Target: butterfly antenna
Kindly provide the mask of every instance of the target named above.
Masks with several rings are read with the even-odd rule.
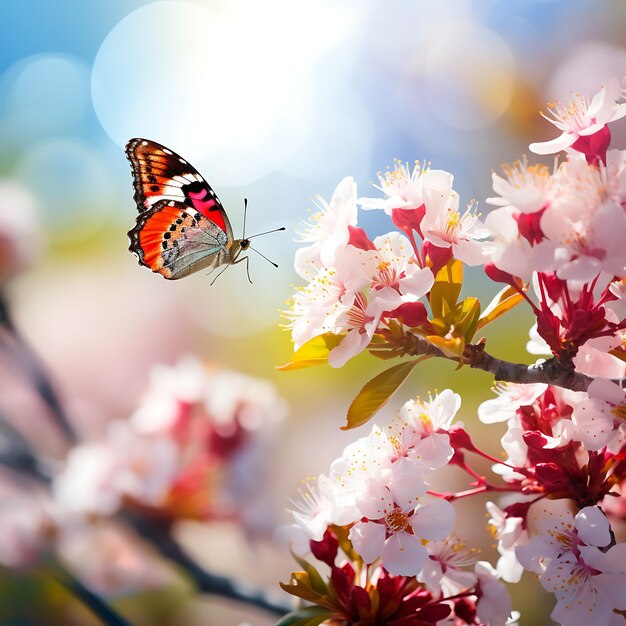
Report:
[[[246,239],[245,234],[246,227],[247,207],[248,203],[247,198],[244,198],[244,206],[243,227],[243,232],[242,239],[244,240]]]
[[[281,227],[253,235],[247,238],[247,240],[260,236],[275,232],[287,230],[285,226]]]
[[[266,256],[256,249],[251,246],[250,245],[250,249],[254,251],[271,264],[275,267],[278,268],[278,264],[272,261]],[[268,231],[271,232],[275,232],[273,231]],[[277,230],[281,230],[283,229],[279,229]]]

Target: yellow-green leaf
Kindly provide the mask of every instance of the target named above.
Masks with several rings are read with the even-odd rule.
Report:
[[[384,371],[368,382],[361,390],[348,409],[347,422],[341,430],[348,430],[359,426],[367,422],[392,396],[404,382],[420,359],[415,359],[394,366]]]
[[[308,575],[311,589],[320,594],[324,595],[328,592],[328,588],[321,576],[314,566],[304,559],[292,552],[294,558],[303,569],[306,574]]]
[[[282,617],[275,626],[317,626],[331,617],[333,613],[327,609],[314,606],[305,607],[290,613]]]
[[[523,300],[522,294],[511,286],[506,286],[495,296],[482,314],[478,321],[477,330],[482,328],[513,308]]]
[[[443,319],[448,311],[453,310],[456,305],[461,291],[463,278],[463,266],[462,262],[452,258],[437,274],[429,298],[432,314],[435,319]]]
[[[291,573],[290,583],[286,583],[280,582],[280,587],[285,591],[290,594],[303,599],[309,602],[322,606],[326,606],[330,604],[330,599],[327,595],[318,593],[312,588],[308,574],[302,571]]]
[[[355,551],[349,538],[349,534],[351,526],[341,526],[333,525],[332,530],[338,540],[339,546],[349,559],[354,562],[362,562],[360,555]]]
[[[331,333],[327,333],[313,338],[301,346],[291,357],[288,362],[275,368],[282,371],[287,371],[319,365],[327,363],[330,351],[340,343],[344,336]]]
[[[455,333],[463,336],[466,343],[470,342],[476,332],[480,313],[480,303],[478,299],[474,297],[468,297],[458,305],[451,323],[454,325]]]
[[[448,357],[460,358],[464,352],[465,346],[465,340],[463,336],[442,337],[435,335],[425,336],[426,341],[427,340],[438,348]]]

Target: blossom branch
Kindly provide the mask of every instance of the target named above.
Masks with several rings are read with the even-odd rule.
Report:
[[[33,385],[40,397],[48,407],[55,424],[70,443],[76,443],[77,437],[60,400],[44,368],[32,350],[22,337],[12,320],[8,306],[2,293],[0,293],[0,327],[5,328],[13,341],[2,341],[6,348],[16,353],[17,361],[31,378]],[[0,340],[4,339],[0,334]]]
[[[62,568],[56,566],[57,574],[54,578],[85,604],[100,620],[104,624],[108,626],[131,626],[131,623],[124,618],[99,596],[90,590],[68,572]]]
[[[264,591],[247,584],[224,577],[215,575],[205,570],[187,553],[171,535],[169,525],[156,522],[145,517],[136,516],[127,512],[124,516],[125,520],[140,534],[142,538],[150,543],[165,557],[176,564],[188,574],[201,592],[208,594],[215,595],[259,608],[272,614],[281,616],[293,610],[293,606],[289,603],[268,598]]]
[[[422,355],[439,357],[468,365],[472,368],[479,369],[492,374],[496,380],[524,384],[543,383],[565,388],[575,391],[586,391],[593,380],[593,378],[574,370],[572,365],[552,358],[541,363],[529,365],[509,362],[493,356],[485,351],[483,342],[466,346],[465,352],[462,358],[447,355],[426,340],[413,336],[411,347],[407,349],[406,354],[413,356]]]

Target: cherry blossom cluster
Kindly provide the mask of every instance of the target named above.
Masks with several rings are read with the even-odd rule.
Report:
[[[626,520],[623,496],[626,479],[626,424],[619,414],[625,404],[624,391],[606,379],[597,378],[591,385],[588,394],[545,385],[505,385],[498,388],[499,396],[483,403],[479,409],[479,417],[484,423],[506,422],[507,430],[501,442],[508,459],[494,467],[512,492],[502,509],[490,502],[488,506],[493,532],[498,540],[498,550],[501,556],[496,568],[507,582],[518,582],[524,568],[537,573],[544,587],[556,595],[557,603],[551,617],[564,624],[588,623],[590,610],[596,620],[598,610],[607,614],[602,623],[608,623],[613,609],[623,610],[626,606],[618,591],[626,582],[626,563],[614,557],[625,549],[624,544],[616,544],[614,533]],[[595,558],[595,554],[614,556]],[[577,614],[583,609],[585,618]],[[598,597],[597,587],[603,590]]]
[[[208,368],[195,358],[188,355],[172,367],[163,365],[154,368],[146,395],[129,419],[110,422],[103,441],[81,443],[71,448],[63,463],[49,468],[50,489],[35,488],[29,482],[4,494],[4,506],[0,507],[0,565],[26,569],[56,556],[93,589],[107,594],[164,584],[168,579],[166,567],[156,564],[124,521],[126,514],[153,521],[165,529],[180,519],[236,521],[250,537],[267,536],[274,530],[274,507],[268,495],[269,461],[279,425],[286,413],[286,406],[271,383],[232,371]]]
[[[526,159],[504,169],[504,177],[493,174],[493,189],[499,196],[486,200],[497,207],[485,220],[492,236],[493,248],[485,271],[495,280],[507,283],[522,291],[522,282],[532,282],[538,304],[526,297],[537,318],[537,332],[554,355],[564,361],[574,358],[582,346],[595,339],[603,339],[601,344],[606,350],[608,337],[612,348],[621,347],[621,331],[624,325],[623,286],[621,280],[626,272],[626,250],[623,244],[623,234],[626,230],[626,152],[616,149],[608,150],[611,134],[607,124],[626,115],[626,103],[619,103],[620,88],[617,82],[601,90],[589,104],[580,95],[568,106],[553,105],[554,122],[563,132],[559,138],[550,142],[531,144],[531,150],[544,154],[570,148],[563,161],[552,169],[540,164],[529,165]]]
[[[496,196],[486,201],[495,206],[482,222],[472,206],[461,212],[451,173],[416,164],[412,169],[400,162],[378,178],[382,198],[358,198],[352,178],[342,180],[329,203],[323,201],[303,233],[304,247],[297,252],[295,270],[309,283],[296,291],[287,314],[296,351],[285,369],[327,363],[336,368],[366,349],[379,358],[441,356],[496,375],[495,398],[482,403],[477,414],[483,423],[507,426],[501,442],[504,455],[479,450],[461,423],[451,425],[461,399],[448,389],[428,402],[409,400],[386,430],[374,425],[370,434],[351,444],[294,508],[293,546],[297,553],[307,543],[314,557],[331,567],[330,580],[311,594],[313,575],[308,562],[284,589],[315,604],[320,618],[354,624],[365,614],[376,624],[385,608],[373,601],[372,589],[382,584],[381,596],[396,590],[394,617],[385,623],[506,624],[511,606],[501,585],[519,582],[524,570],[534,573],[555,599],[551,618],[566,626],[623,624],[626,549],[620,539],[626,526],[626,331],[626,151],[611,148],[610,124],[626,115],[623,90],[615,80],[590,99],[575,94],[567,104],[551,104],[547,117],[562,133],[556,140],[531,144],[530,150],[543,155],[565,151],[550,167],[524,158],[492,177]],[[535,315],[528,352],[549,357],[527,366],[485,357],[485,340],[471,343],[477,330],[524,301]],[[489,492],[504,494],[501,502],[488,502],[489,524],[500,558],[493,569],[453,536],[455,500]],[[391,368],[367,383],[349,409],[347,428],[363,425],[398,387],[418,359]],[[483,265],[487,277],[506,286],[483,311],[476,297],[459,301],[463,265]],[[358,204],[365,210],[384,209],[397,230],[372,241],[357,225]],[[467,490],[442,494],[431,489],[431,475],[448,464],[464,471],[471,479]],[[486,479],[468,464],[473,454],[493,462],[494,479]]]
[[[463,213],[459,208],[459,197],[452,187],[453,176],[442,170],[423,169],[418,161],[412,169],[397,160],[393,169],[380,176],[380,189],[386,195],[384,199],[361,198],[358,202],[365,209],[385,209],[399,229],[370,240],[365,231],[357,226],[357,200],[356,183],[348,176],[339,183],[329,203],[318,197],[320,211],[313,215],[302,236],[309,245],[298,250],[295,259],[295,271],[309,283],[295,293],[287,315],[296,349],[315,337],[325,333],[341,335],[342,339],[330,352],[328,361],[332,367],[340,367],[369,346],[376,334],[384,333],[395,319],[412,327],[423,326],[433,332],[425,307],[419,300],[430,293],[438,271],[454,257],[470,265],[482,264],[487,260],[486,247],[482,242],[489,234],[470,206]],[[416,232],[421,238],[421,246],[416,239]]]
[[[324,594],[315,586],[318,596],[313,601],[328,611],[326,617],[354,623],[366,616],[373,623],[434,624],[451,616],[459,623],[504,624],[511,611],[511,601],[498,573],[486,562],[477,560],[476,551],[469,549],[454,533],[456,517],[453,505],[446,499],[428,492],[433,473],[447,465],[455,455],[455,431],[463,426],[451,424],[461,404],[460,396],[449,389],[426,401],[417,399],[406,402],[385,430],[374,424],[369,434],[348,445],[340,457],[331,464],[328,474],[321,474],[314,484],[310,484],[292,510],[294,521],[288,532],[294,549],[303,553],[311,551],[314,556],[332,569]],[[298,596],[311,601],[311,576],[307,579],[294,575],[292,582],[281,587]],[[387,597],[385,602],[373,602],[376,593]]]

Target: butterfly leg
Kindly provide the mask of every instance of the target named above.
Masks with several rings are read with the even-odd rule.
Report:
[[[251,279],[249,272],[249,256],[245,256],[236,260],[231,264],[233,265],[245,261],[246,265],[246,271],[248,279],[251,285],[253,282]]]

